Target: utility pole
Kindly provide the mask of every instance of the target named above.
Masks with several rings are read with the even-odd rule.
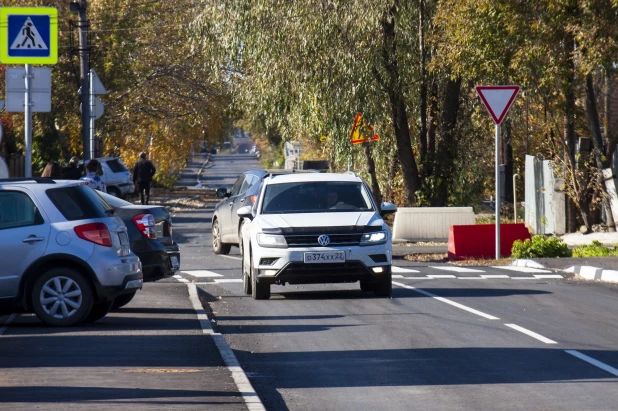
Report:
[[[90,159],[90,108],[89,75],[89,55],[90,51],[87,37],[89,26],[86,15],[87,4],[87,0],[75,0],[70,3],[70,11],[78,13],[79,17],[78,27],[79,29],[79,44],[80,76],[81,92],[80,96],[82,128],[83,156],[85,161]]]

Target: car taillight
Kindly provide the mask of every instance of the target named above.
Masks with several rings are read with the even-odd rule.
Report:
[[[140,232],[146,237],[150,239],[157,239],[156,233],[154,216],[150,214],[141,214],[134,217],[133,220],[134,223]]]
[[[74,230],[78,237],[83,239],[103,246],[110,247],[112,246],[112,241],[111,236],[109,230],[105,224],[101,223],[92,223],[88,224],[82,225],[74,227]]]

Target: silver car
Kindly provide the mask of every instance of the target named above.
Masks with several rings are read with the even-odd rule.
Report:
[[[46,324],[56,326],[69,326],[85,321],[95,321],[105,316],[112,306],[115,297],[140,289],[143,284],[140,260],[130,251],[126,227],[120,218],[113,216],[113,208],[82,181],[55,181],[44,178],[26,179],[0,179],[0,301],[0,312],[33,312]]]

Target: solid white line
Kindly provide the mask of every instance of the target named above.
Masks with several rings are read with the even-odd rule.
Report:
[[[433,279],[453,279],[458,278],[454,275],[432,275],[430,274],[426,276]]]
[[[431,266],[430,268],[436,269],[439,270],[452,271],[462,273],[481,273],[486,272],[483,270],[466,268],[464,267],[442,266]]]
[[[613,375],[618,377],[618,369],[617,369],[588,356],[575,350],[565,350],[565,352],[576,357],[609,373]]]
[[[416,277],[404,277],[404,279],[422,279],[426,280],[428,279],[432,279],[434,278],[430,278],[426,276],[420,276]]]
[[[558,343],[554,341],[543,336],[539,334],[514,324],[505,324],[505,326],[509,327],[536,339],[547,344],[556,344]]]
[[[426,296],[431,297],[437,300],[461,309],[477,315],[490,320],[499,320],[499,318],[490,315],[466,306],[445,298],[436,295],[421,289],[414,287],[395,282],[392,284],[405,288],[410,289]]]
[[[207,316],[199,299],[197,293],[197,287],[193,284],[188,284],[189,298],[196,313],[204,334],[211,335],[236,385],[243,398],[244,401],[250,411],[265,411],[265,408],[240,365],[232,350],[227,343],[224,337],[219,333],[214,333]]]
[[[492,268],[500,269],[519,272],[526,273],[552,273],[550,272],[552,271],[535,268],[528,267],[508,266],[493,266]]]
[[[225,255],[218,255],[216,256],[230,259],[238,260],[242,260],[242,258],[241,257]]]
[[[562,275],[556,274],[542,275],[544,274],[535,274],[534,277],[538,279],[562,279],[563,277]]]
[[[14,313],[10,315],[5,322],[1,328],[0,326],[0,335],[1,337],[4,333],[8,328],[8,327],[14,320],[17,316],[17,315],[18,314]]]
[[[391,269],[392,273],[418,273],[421,271],[411,269],[394,266],[393,265]]]
[[[202,278],[223,277],[223,275],[211,271],[205,270],[182,270],[181,272],[195,277]]]

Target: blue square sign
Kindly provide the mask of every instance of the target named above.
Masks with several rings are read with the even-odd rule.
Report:
[[[2,7],[0,11],[0,62],[6,64],[56,64],[58,53],[57,47],[58,39],[58,20],[57,9],[44,7]]]

